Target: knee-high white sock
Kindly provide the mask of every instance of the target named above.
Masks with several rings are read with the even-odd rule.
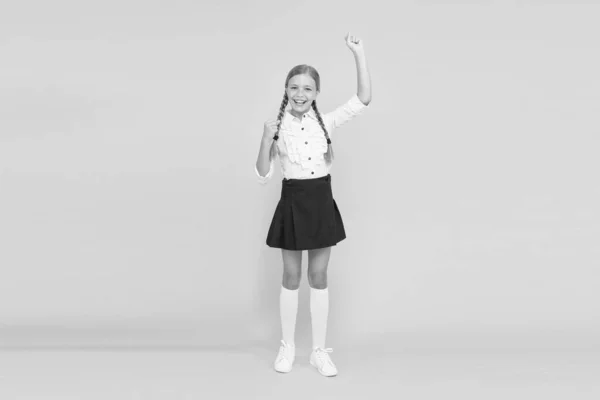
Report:
[[[282,338],[287,343],[295,346],[295,329],[298,305],[298,295],[299,289],[293,290],[289,290],[282,285],[280,296],[280,311],[282,331]]]
[[[313,340],[313,349],[317,347],[325,348],[325,343],[327,328],[327,323],[329,307],[329,295],[328,288],[322,289],[317,289],[310,287],[310,304]]]

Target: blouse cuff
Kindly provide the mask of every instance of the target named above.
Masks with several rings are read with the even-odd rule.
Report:
[[[270,163],[268,172],[264,177],[260,175],[256,166],[255,164],[255,172],[258,177],[258,182],[263,185],[267,183],[271,178],[273,174],[274,168],[274,160],[271,160]]]

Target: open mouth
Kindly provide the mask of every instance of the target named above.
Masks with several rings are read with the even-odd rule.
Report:
[[[301,106],[305,104],[307,102],[305,101],[293,100],[293,104],[294,103],[299,106]]]

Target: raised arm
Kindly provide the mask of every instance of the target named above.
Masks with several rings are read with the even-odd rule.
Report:
[[[357,71],[357,95],[363,104],[368,105],[371,100],[371,81],[366,59],[363,43],[358,37],[349,34],[348,32],[345,38],[347,46],[349,47],[353,54],[355,59]]]

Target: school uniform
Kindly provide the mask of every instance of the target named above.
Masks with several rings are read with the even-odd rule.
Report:
[[[279,163],[283,174],[281,196],[276,208],[267,234],[266,243],[269,247],[293,250],[307,250],[327,247],[335,245],[346,238],[343,221],[337,204],[333,197],[330,171],[332,166],[323,158],[328,148],[327,139],[312,108],[300,118],[293,116],[288,108],[283,116],[277,142]],[[334,130],[361,113],[368,107],[355,94],[344,104],[329,113],[320,113],[332,143]],[[255,165],[255,170],[259,183],[264,184],[271,180],[274,171],[275,159],[272,159],[268,173],[261,177]]]

